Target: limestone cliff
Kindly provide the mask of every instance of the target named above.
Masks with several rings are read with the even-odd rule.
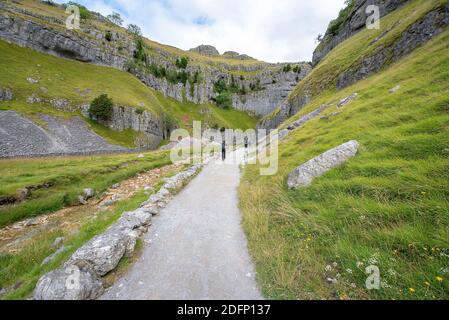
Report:
[[[306,74],[309,68],[300,62],[300,72],[284,71],[285,64],[274,64],[258,61],[248,56],[231,51],[222,55],[212,46],[202,45],[189,51],[184,51],[144,39],[141,43],[144,59],[136,59],[139,49],[135,37],[124,29],[113,24],[99,14],[93,13],[89,21],[82,21],[80,30],[71,31],[65,28],[66,14],[61,6],[53,5],[60,10],[57,17],[40,13],[15,3],[0,2],[0,38],[7,41],[42,52],[64,58],[117,68],[128,71],[135,75],[148,86],[178,101],[188,101],[200,104],[215,100],[218,94],[214,89],[215,83],[222,80],[238,89],[239,92],[233,92],[232,107],[260,116],[265,116],[274,110],[286,97],[291,90]],[[177,62],[182,58],[186,58],[189,64],[180,66]]]

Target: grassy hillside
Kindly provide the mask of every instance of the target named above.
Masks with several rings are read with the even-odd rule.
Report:
[[[192,126],[184,121],[187,118],[191,120],[203,120],[207,125],[214,126],[246,129],[255,127],[256,119],[243,112],[235,110],[225,110],[211,104],[199,106],[189,103],[182,103],[170,98],[166,98],[152,89],[147,87],[136,78],[128,73],[111,68],[62,59],[39,53],[29,49],[23,48],[0,41],[0,50],[2,54],[0,58],[0,86],[8,87],[13,90],[15,98],[13,102],[0,102],[0,110],[15,110],[38,122],[37,114],[42,113],[66,118],[79,114],[79,112],[65,112],[59,111],[47,103],[27,104],[26,99],[34,93],[43,99],[48,100],[56,98],[63,98],[70,101],[71,106],[77,106],[91,102],[94,98],[104,93],[108,94],[116,104],[137,108],[144,108],[159,116],[165,113],[171,115],[180,126]],[[133,147],[137,133],[131,131],[120,133],[115,132],[89,121],[92,129],[112,143],[129,147]],[[37,85],[27,82],[28,77],[38,80]]]
[[[280,146],[280,172],[274,177],[261,177],[256,167],[246,169],[240,188],[241,205],[251,253],[255,260],[260,281],[265,295],[270,298],[309,299],[447,299],[449,295],[449,51],[449,30],[444,32],[426,45],[387,69],[338,93],[332,90],[321,91],[292,121],[326,103],[335,103],[356,91],[360,95],[355,101],[341,109],[341,113],[326,120],[315,119],[290,135]],[[291,170],[327,150],[353,139],[359,140],[361,147],[359,154],[346,164],[315,180],[311,187],[294,191],[287,190],[286,177]],[[341,69],[357,57],[360,50],[370,50],[364,46],[366,34],[362,32],[335,49],[309,76],[309,83],[326,83],[329,74],[324,71]],[[382,279],[382,290],[368,291],[365,287],[367,265],[378,265]],[[422,12],[442,1],[416,1],[408,9],[415,7],[415,14],[402,15],[400,24],[414,19],[417,12]],[[394,19],[399,20],[399,11],[384,20],[389,24]],[[398,85],[402,86],[398,92],[391,94],[388,90]],[[337,284],[330,284],[326,278],[338,279]],[[326,113],[335,112],[337,107],[331,107]]]
[[[431,0],[425,1],[415,0],[404,6],[381,19],[381,28],[378,30],[364,30],[356,34],[351,39],[340,44],[327,55],[312,71],[304,80],[300,82],[289,96],[289,100],[293,102],[300,97],[306,95],[314,97],[321,96],[325,93],[331,94],[336,92],[337,78],[343,72],[350,69],[354,69],[361,64],[364,58],[369,57],[390,46],[400,37],[403,32],[420,19],[427,13],[446,4],[448,0]],[[271,118],[279,112],[278,108],[265,118]],[[387,65],[393,62],[392,57],[388,57],[387,61]]]
[[[112,185],[138,173],[171,163],[168,152],[154,152],[146,154],[144,158],[138,158],[136,154],[110,155],[83,157],[75,157],[34,159],[0,160],[0,197],[15,197],[20,189],[27,188],[33,190],[26,200],[11,206],[4,206],[0,208],[0,227],[4,226],[19,220],[36,216],[43,213],[52,212],[67,206],[78,204],[78,196],[82,194],[84,188],[93,188],[96,192],[101,193]]]

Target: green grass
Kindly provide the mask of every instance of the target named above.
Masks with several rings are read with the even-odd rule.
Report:
[[[255,259],[259,280],[267,298],[281,299],[448,299],[449,293],[449,124],[449,30],[389,68],[340,92],[326,91],[314,98],[292,121],[326,103],[334,103],[356,91],[360,95],[355,101],[341,109],[342,113],[326,120],[314,119],[288,137],[280,146],[279,174],[272,177],[259,177],[257,167],[249,167],[244,174],[240,189],[241,206],[251,254]],[[353,139],[360,141],[359,154],[344,165],[315,180],[311,187],[289,192],[286,186],[287,175],[292,169],[327,150]],[[344,47],[357,46],[363,35],[357,35],[335,50],[324,62],[327,69],[336,68],[352,51],[343,52]],[[365,267],[374,263],[379,267],[384,287],[380,290],[365,290]],[[438,1],[419,1],[411,5],[421,12]],[[328,284],[325,278],[341,276],[337,285]],[[402,86],[398,93],[391,94],[387,91],[397,85]],[[324,67],[317,66],[314,80],[319,81],[317,74]],[[327,272],[326,266],[337,265]],[[332,107],[326,113],[335,112],[336,108]],[[412,18],[402,15],[405,20]]]
[[[84,188],[92,188],[99,194],[112,185],[141,172],[166,165],[171,163],[167,152],[146,153],[144,158],[138,158],[136,154],[110,155],[83,157],[48,158],[36,159],[0,160],[0,196],[15,196],[18,189],[33,187],[38,187],[26,201],[0,209],[0,227],[4,226],[19,220],[58,210],[66,206],[78,203],[78,196],[82,194]],[[40,187],[45,185],[52,185],[49,187]]]
[[[130,211],[136,209],[149,196],[144,193],[140,192],[128,200],[119,202],[114,206],[113,210],[107,211],[83,224],[76,233],[69,235],[57,231],[43,234],[40,238],[35,240],[30,244],[25,246],[19,253],[13,254],[0,254],[0,287],[6,288],[16,284],[18,288],[8,293],[3,299],[10,300],[27,299],[32,292],[39,278],[46,273],[57,268],[61,265],[80,247],[95,236],[102,233],[109,227],[126,211]],[[66,236],[65,245],[69,249],[60,255],[52,262],[45,266],[41,266],[42,261],[48,256],[54,252],[52,244],[56,238],[62,236]]]

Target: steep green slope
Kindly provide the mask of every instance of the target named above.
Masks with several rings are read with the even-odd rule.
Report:
[[[338,93],[334,90],[316,91],[317,95],[292,121],[319,107],[323,103],[334,104],[356,91],[359,95],[358,99],[338,110],[342,113],[324,120],[317,118],[291,134],[280,146],[280,172],[274,177],[260,177],[257,166],[246,169],[240,188],[241,205],[251,253],[255,260],[260,282],[266,296],[271,298],[388,299],[448,299],[449,292],[449,149],[449,31],[445,31],[425,45],[387,69]],[[315,180],[311,187],[294,191],[287,190],[286,177],[295,167],[327,150],[353,139],[359,140],[361,147],[359,154],[345,165]],[[358,52],[344,49],[363,46],[361,34],[350,39],[331,53],[309,76],[309,80],[317,84],[326,83],[329,71],[349,65]],[[365,288],[365,268],[371,264],[379,267],[383,288],[370,291]],[[439,1],[424,1],[419,11]],[[399,85],[400,89],[394,94],[388,90]],[[327,278],[336,279],[337,284],[330,284]],[[334,106],[327,113],[336,111]],[[412,17],[401,17],[406,20]]]
[[[286,111],[278,108],[262,120],[268,122],[278,118],[285,122],[282,113],[288,112],[290,117],[299,111],[308,100],[321,96],[325,93],[329,94],[336,93],[338,88],[347,86],[345,82],[340,80],[348,70],[364,70],[369,75],[378,70],[371,70],[376,63],[380,70],[401,58],[403,48],[395,47],[402,34],[416,23],[422,20],[428,13],[439,9],[443,12],[448,0],[431,0],[425,1],[414,0],[381,19],[381,27],[378,31],[365,29],[356,34],[350,39],[340,44],[329,53],[312,71],[305,79],[298,84],[288,98],[290,110]],[[402,43],[404,47],[416,45],[412,42],[408,44]]]
[[[81,114],[75,109],[83,104],[88,104],[96,97],[104,93],[108,94],[116,104],[138,109],[142,108],[150,111],[161,118],[166,113],[181,127],[192,125],[184,120],[203,120],[206,125],[213,126],[237,128],[245,129],[255,127],[256,119],[243,112],[235,110],[225,110],[211,104],[202,105],[198,106],[190,103],[182,103],[170,98],[166,98],[152,89],[146,86],[130,74],[116,69],[62,59],[40,53],[0,41],[0,70],[0,86],[12,89],[15,99],[10,102],[0,102],[0,109],[17,111],[39,121],[37,114],[41,113],[53,115],[65,118]],[[113,143],[133,148],[136,134],[130,130],[120,133],[107,129],[89,121],[92,129]],[[25,101],[33,94],[39,96],[42,100],[61,99],[67,99],[76,111],[68,112],[59,111],[48,103],[39,103],[29,104]],[[30,83],[26,78],[30,78],[40,81],[35,84]]]

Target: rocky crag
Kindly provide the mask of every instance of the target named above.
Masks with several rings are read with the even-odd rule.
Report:
[[[342,11],[337,19],[332,21],[331,22],[320,44],[314,51],[312,63],[315,66],[334,48],[341,43],[363,29],[365,27],[368,16],[366,10],[369,5],[378,5],[380,17],[383,17],[396,9],[410,0],[351,0],[351,2],[347,9]]]

